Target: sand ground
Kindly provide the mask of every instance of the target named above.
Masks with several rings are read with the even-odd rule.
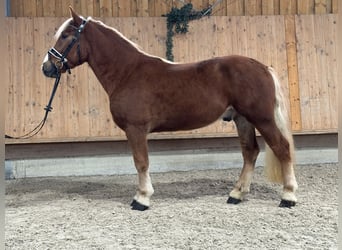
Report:
[[[338,189],[337,164],[298,165],[296,173],[299,186],[297,206],[291,209],[278,208],[281,192],[281,186],[266,181],[263,175],[263,168],[257,167],[251,188],[251,192],[240,205],[226,204],[228,195],[239,175],[241,169],[213,170],[161,173],[151,175],[155,190],[150,209],[144,212],[132,211],[129,206],[136,189],[136,175],[99,176],[83,177],[31,178],[6,181],[6,249],[188,249],[337,249]]]

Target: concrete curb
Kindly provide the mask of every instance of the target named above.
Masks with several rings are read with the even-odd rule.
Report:
[[[136,174],[136,172],[131,155],[120,155],[118,156],[75,157],[65,158],[52,158],[21,160],[15,160],[5,161],[5,171],[6,179],[11,179],[31,177],[68,176],[114,175],[131,174]],[[150,154],[150,172],[160,172],[179,171],[200,170],[217,169],[242,168],[242,159],[241,152],[236,152],[194,153],[180,152],[176,154],[175,152],[168,154],[164,153],[162,154]],[[322,149],[296,150],[296,157],[297,165],[312,164],[333,163],[338,162],[338,149]],[[261,152],[256,163],[257,166],[263,166],[264,158],[264,152]]]

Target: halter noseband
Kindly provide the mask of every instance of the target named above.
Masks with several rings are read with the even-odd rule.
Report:
[[[68,54],[76,42],[79,40],[80,34],[83,30],[88,20],[82,18],[82,22],[80,26],[78,27],[79,28],[75,27],[76,31],[75,30],[75,35],[70,43],[63,53],[64,54],[61,53],[53,47],[47,51],[50,56],[52,56],[58,60],[54,63],[57,69],[61,70],[64,67],[70,74],[70,68],[67,62],[68,62],[67,58],[66,58]],[[79,60],[79,64],[81,64],[80,51],[80,47],[78,43],[77,50]]]

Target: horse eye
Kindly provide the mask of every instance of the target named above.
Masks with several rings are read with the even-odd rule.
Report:
[[[64,33],[62,33],[61,36],[62,39],[65,39],[69,36]]]

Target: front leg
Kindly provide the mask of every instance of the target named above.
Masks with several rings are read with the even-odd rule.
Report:
[[[149,173],[148,145],[147,144],[147,134],[143,128],[137,127],[130,127],[125,130],[129,144],[131,148],[136,169],[137,169],[139,183],[137,192],[131,204],[132,209],[135,210],[143,211],[148,209],[150,205],[150,198],[154,192]]]

